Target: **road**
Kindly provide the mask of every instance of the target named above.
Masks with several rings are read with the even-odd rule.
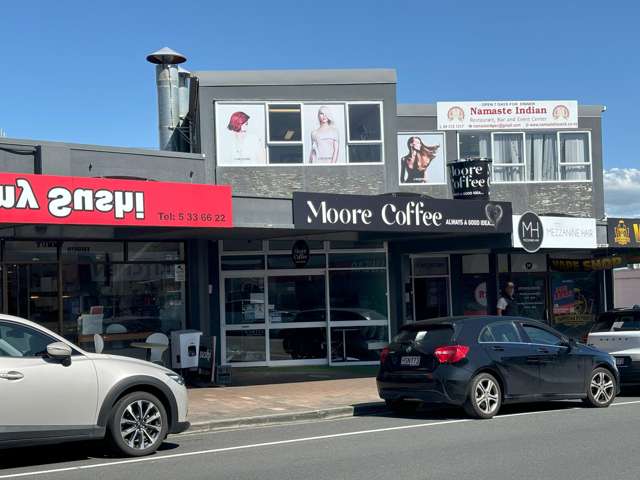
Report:
[[[640,477],[640,397],[637,392],[632,396],[621,396],[609,409],[583,409],[580,402],[560,402],[532,405],[504,406],[500,416],[488,421],[469,420],[456,409],[424,410],[410,417],[400,417],[389,414],[221,432],[171,436],[156,455],[139,459],[118,459],[103,456],[100,443],[62,445],[0,452],[0,478],[27,478],[72,480],[145,479],[240,479],[369,480],[394,478],[427,480],[447,478],[466,479],[596,479],[609,478],[636,480]]]

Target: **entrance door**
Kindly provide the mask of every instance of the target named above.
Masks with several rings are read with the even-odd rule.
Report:
[[[414,318],[416,321],[445,316],[450,315],[450,292],[449,269],[449,259],[445,256],[421,256],[413,258],[412,266],[413,274],[413,284]]]
[[[58,264],[41,263],[32,264],[5,264],[5,271],[7,294],[6,313],[31,320],[51,330],[61,334],[66,333],[60,331],[59,301],[58,292]]]

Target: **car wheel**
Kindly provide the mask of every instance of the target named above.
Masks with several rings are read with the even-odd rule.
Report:
[[[118,452],[127,456],[144,456],[156,451],[167,435],[168,427],[168,419],[166,411],[161,401],[155,396],[146,392],[133,392],[123,397],[114,405],[108,427],[108,438],[111,444]]]
[[[402,400],[403,399],[399,399],[394,400],[386,399],[385,401],[387,408],[393,412],[393,413],[406,415],[415,413],[419,405],[419,402]]]
[[[489,419],[496,415],[500,408],[502,395],[499,383],[493,375],[486,373],[482,373],[475,376],[472,380],[470,384],[468,396],[464,406],[466,413],[473,418],[485,419]]]
[[[589,407],[602,408],[607,407],[612,403],[615,398],[616,390],[616,380],[613,374],[608,370],[604,368],[595,368],[591,374],[587,391],[587,395],[585,402]]]

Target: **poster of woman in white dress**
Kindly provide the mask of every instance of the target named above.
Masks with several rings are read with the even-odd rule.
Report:
[[[217,165],[237,166],[250,165],[261,165],[266,164],[265,128],[265,105],[251,104],[216,104],[216,113]]]
[[[305,162],[309,164],[329,164],[346,163],[345,146],[345,120],[344,105],[329,105],[303,105],[304,129],[303,136]]]
[[[446,184],[445,156],[444,133],[410,133],[410,134],[398,134],[399,178],[400,185]]]

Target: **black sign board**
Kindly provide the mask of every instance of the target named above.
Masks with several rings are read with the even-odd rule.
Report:
[[[420,196],[402,196],[386,195],[372,196],[293,192],[293,214],[295,227],[301,229],[394,232],[487,233],[510,233],[512,229],[512,211],[510,202],[465,201],[427,198]]]
[[[608,218],[607,231],[608,241],[609,247],[624,248],[640,248],[640,219],[636,218]]]
[[[517,235],[524,250],[530,253],[538,251],[542,244],[544,236],[543,224],[538,215],[532,212],[525,212],[520,218],[517,228]]]
[[[475,159],[459,160],[459,161],[448,163],[452,191],[454,199],[474,199],[478,200],[482,199],[489,200],[490,183],[491,159],[477,158]]]
[[[297,268],[301,268],[306,266],[309,260],[310,254],[310,250],[308,245],[305,240],[298,240],[293,244],[291,254],[293,263]]]

